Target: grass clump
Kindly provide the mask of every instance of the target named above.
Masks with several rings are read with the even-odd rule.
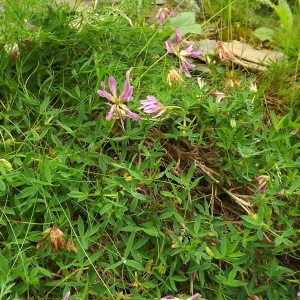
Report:
[[[0,263],[1,299],[119,299],[162,299],[166,295],[171,299],[195,299],[202,295],[202,299],[296,299],[299,282],[298,220],[299,176],[298,108],[294,99],[297,92],[297,59],[292,57],[284,67],[294,75],[293,81],[284,99],[292,95],[291,102],[281,101],[284,90],[277,82],[274,91],[276,72],[256,76],[234,68],[230,60],[230,52],[210,57],[208,65],[210,73],[200,73],[191,64],[202,50],[184,46],[184,35],[197,32],[199,24],[180,20],[175,28],[169,20],[160,25],[145,23],[145,15],[151,3],[126,1],[117,6],[100,3],[81,12],[65,5],[27,0],[17,7],[10,1],[4,1],[0,22],[0,102],[1,106],[0,119],[0,188],[1,236]],[[164,10],[165,17],[174,17],[170,11]],[[274,70],[280,71],[283,66],[275,65]]]

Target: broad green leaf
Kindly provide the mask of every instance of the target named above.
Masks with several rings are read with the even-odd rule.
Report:
[[[139,262],[132,260],[124,260],[124,264],[125,264],[135,269],[136,270],[145,271],[145,269]]]
[[[285,30],[288,31],[292,28],[293,22],[293,15],[291,11],[290,7],[286,0],[279,0],[278,2],[278,6],[275,6],[275,9],[280,18],[282,24]]]
[[[276,38],[277,34],[275,30],[267,27],[259,27],[254,31],[254,35],[260,39],[262,41],[272,41]]]
[[[194,12],[182,12],[184,13],[180,13],[176,16],[168,20],[168,24],[174,28],[178,28],[182,35],[184,35],[188,33],[200,34],[201,32],[201,27],[200,25],[195,23],[196,18]],[[174,35],[173,33],[172,38],[174,38],[175,34]]]
[[[159,231],[155,228],[142,228],[143,231],[149,235],[157,237],[160,235]]]

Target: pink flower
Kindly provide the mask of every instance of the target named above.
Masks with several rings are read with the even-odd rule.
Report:
[[[167,8],[160,8],[157,13],[156,16],[157,21],[159,24],[163,24],[166,20],[167,19],[170,17],[172,17],[176,15],[176,14],[172,12]]]
[[[261,175],[257,177],[258,183],[258,189],[259,193],[263,194],[267,189],[267,184],[270,179],[270,177],[266,175]]]
[[[140,102],[142,106],[138,108],[146,113],[152,114],[153,118],[156,118],[163,114],[166,110],[167,108],[154,97],[155,96],[148,95],[146,100],[141,100]]]
[[[182,64],[179,70],[180,72],[184,72],[187,77],[191,77],[191,75],[188,70],[189,69],[193,68],[196,66],[193,64],[189,63],[185,57],[189,57],[196,58],[202,54],[204,50],[194,51],[193,50],[193,46],[191,45],[187,48],[185,50],[181,50],[180,51],[179,46],[182,40],[182,35],[178,29],[174,27],[175,35],[175,45],[169,38],[166,42],[166,46],[167,52],[175,55],[180,59]]]
[[[66,293],[63,299],[64,300],[69,300],[70,295],[71,295],[70,291]]]
[[[123,117],[126,115],[132,119],[136,121],[141,120],[138,114],[132,112],[123,102],[126,101],[131,101],[132,99],[133,88],[130,84],[129,76],[132,68],[126,72],[126,79],[124,83],[124,89],[122,93],[117,97],[117,83],[114,77],[110,76],[108,82],[109,88],[112,94],[111,94],[106,91],[106,87],[104,81],[101,82],[102,90],[98,90],[97,92],[100,96],[109,100],[114,104],[105,103],[111,107],[106,117],[106,120],[110,120],[114,117],[120,119],[121,125],[124,130],[124,122]]]
[[[27,26],[28,29],[36,29],[37,27],[38,26],[28,23]]]

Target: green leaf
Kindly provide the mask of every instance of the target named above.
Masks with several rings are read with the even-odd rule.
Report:
[[[135,233],[136,235],[135,231],[133,231],[130,236],[126,242],[126,248],[124,254],[123,258],[124,257],[126,259],[131,251],[133,247],[134,237],[135,239]]]
[[[267,27],[259,27],[254,31],[254,35],[260,39],[262,41],[272,41],[276,38],[277,34],[275,30]]]
[[[84,237],[84,223],[81,217],[82,216],[78,216],[77,220],[78,232],[81,237]]]
[[[67,195],[70,197],[82,200],[85,200],[88,196],[88,195],[82,192],[74,190],[74,191],[69,192]]]
[[[194,225],[194,231],[196,235],[198,234],[200,229],[201,223],[201,217],[202,216],[198,215],[195,220]]]
[[[38,271],[47,277],[52,278],[53,277],[52,273],[48,270],[44,268],[40,267],[39,266]]]
[[[149,235],[157,237],[160,235],[159,231],[155,228],[142,228],[143,231]]]
[[[41,167],[41,173],[43,176],[43,180],[44,180],[49,183],[51,183],[51,168],[49,163],[49,159],[45,156],[42,162]]]
[[[6,190],[6,186],[5,182],[1,179],[0,180],[0,191],[5,191]]]
[[[0,253],[0,264],[1,266],[0,271],[4,276],[8,276],[9,272],[10,274],[10,269],[9,267],[7,258],[6,258],[2,255]]]
[[[165,220],[171,217],[174,213],[171,211],[167,212],[165,212],[161,214],[158,218],[160,220]]]
[[[275,5],[275,9],[280,18],[282,24],[285,30],[287,31],[291,30],[293,23],[293,15],[291,11],[290,7],[286,0],[279,0],[278,3],[280,5],[276,6]]]
[[[202,29],[200,25],[195,23],[196,18],[194,12],[182,12],[184,13],[180,13],[176,16],[168,20],[168,24],[174,28],[178,28],[182,35],[184,35],[188,33],[200,34]],[[175,34],[174,35],[173,33],[172,38],[174,38]]]
[[[133,260],[124,260],[124,264],[125,264],[135,269],[135,270],[146,271],[144,267],[138,262]]]
[[[253,218],[249,216],[240,216],[248,223],[244,223],[244,226],[249,228],[260,229],[262,227],[262,223],[261,223],[257,220],[256,220]]]

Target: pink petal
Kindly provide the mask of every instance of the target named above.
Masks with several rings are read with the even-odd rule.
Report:
[[[171,39],[169,39],[165,42],[166,44],[167,53],[174,53],[173,49],[173,45]]]
[[[203,50],[193,51],[193,45],[190,45],[189,47],[184,50],[182,50],[180,51],[180,55],[187,56],[191,57],[196,58],[202,54],[203,54],[204,51]]]
[[[187,299],[188,300],[194,300],[200,298],[202,298],[202,295],[200,293],[196,293],[196,294]]]
[[[132,68],[130,68],[126,73],[126,79],[124,83],[124,89],[119,98],[122,100],[131,101],[133,99],[132,96],[133,92],[133,88],[130,84],[130,78],[129,78]]]
[[[188,61],[182,58],[181,61],[182,59],[182,64],[179,70],[179,72],[184,72],[187,77],[191,78],[191,75],[189,71],[188,72],[188,68],[193,68],[195,65],[188,63]]]
[[[141,119],[139,115],[133,112],[125,105],[121,105],[121,107],[125,112],[128,117],[135,121],[140,121],[140,119]]]
[[[111,107],[106,117],[106,120],[110,120],[114,117],[114,113],[117,107],[115,106],[117,105],[112,105],[108,103],[107,104],[111,106]]]
[[[166,110],[167,109],[163,109],[160,111],[155,115],[153,115],[153,118],[157,118],[163,114]]]
[[[123,116],[120,110],[118,110],[118,116],[122,127],[125,131],[124,122]]]
[[[117,85],[116,81],[114,77],[110,76],[108,80],[108,84],[111,91],[114,97],[118,97],[116,95],[117,89]]]
[[[108,91],[102,90],[98,90],[97,92],[99,95],[100,96],[105,98],[114,102],[114,97],[107,92]]]
[[[175,40],[177,45],[179,45],[182,39],[182,36],[180,32],[177,28],[174,28],[175,33],[176,37],[176,39]]]

